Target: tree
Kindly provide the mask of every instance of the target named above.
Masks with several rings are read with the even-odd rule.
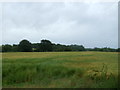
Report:
[[[119,48],[115,51],[120,52],[120,48]]]
[[[103,49],[95,47],[93,50],[94,51],[103,51]]]
[[[14,44],[13,43],[12,50],[14,52],[20,51],[18,49],[18,45]]]
[[[32,47],[31,43],[27,40],[22,40],[19,44],[18,46],[19,50],[19,51],[24,52],[31,52],[32,51]]]
[[[12,46],[8,44],[4,45],[2,45],[2,52],[8,52],[12,51]]]
[[[39,52],[39,49],[40,43],[33,43],[32,46],[32,51],[37,52]]]
[[[39,51],[45,52],[48,51],[52,51],[53,50],[52,45],[52,43],[48,40],[41,40]]]
[[[64,45],[58,44],[53,44],[53,51],[64,51],[68,49],[66,47],[68,46]]]
[[[83,45],[80,45],[79,47],[79,51],[85,51],[85,49]]]
[[[2,52],[2,46],[0,46],[0,52]]]
[[[69,46],[65,46],[64,52],[65,51],[72,51],[72,48]]]
[[[83,45],[70,45],[70,47],[71,47],[73,51],[85,51],[85,49]]]

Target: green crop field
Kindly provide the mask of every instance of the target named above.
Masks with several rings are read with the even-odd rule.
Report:
[[[116,52],[13,52],[15,53],[12,52],[8,53],[3,53],[2,56],[2,68],[3,72],[2,75],[2,79],[3,87],[10,87],[14,88],[18,87],[23,88],[114,88],[118,86],[118,60],[118,53]]]

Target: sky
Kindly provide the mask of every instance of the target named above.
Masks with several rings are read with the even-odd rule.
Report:
[[[71,44],[75,44],[82,45],[88,48],[99,47],[106,47],[117,48],[118,46],[118,3],[108,2],[91,3],[85,2],[55,2],[30,2],[21,2],[14,3],[16,2],[12,2],[8,3],[4,3],[0,4],[0,11],[1,9],[0,15],[2,15],[2,17],[0,17],[0,24],[3,26],[0,26],[0,32],[2,32],[2,41],[0,44],[18,44],[21,40],[26,39],[30,41],[32,43],[40,43],[41,40],[44,39],[50,40],[52,42],[57,44],[57,43],[69,45]]]

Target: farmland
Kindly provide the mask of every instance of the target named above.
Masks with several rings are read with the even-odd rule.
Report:
[[[3,72],[2,75],[2,79],[3,87],[16,88],[16,87],[25,88],[113,88],[117,87],[118,83],[118,57],[118,53],[116,52],[10,52],[8,53],[3,53],[2,56],[2,68]]]

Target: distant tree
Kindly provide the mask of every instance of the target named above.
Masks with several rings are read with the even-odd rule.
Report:
[[[39,52],[40,43],[33,43],[32,46],[32,51],[37,52]]]
[[[70,45],[70,46],[72,49],[72,51],[85,51],[85,49],[83,45]]]
[[[120,52],[120,48],[119,48],[115,51]]]
[[[93,51],[93,49],[91,48],[85,48],[85,51]]]
[[[64,52],[65,51],[72,51],[72,48],[69,46],[65,46]]]
[[[92,49],[94,50],[92,51],[104,51],[101,49],[96,47]]]
[[[19,45],[13,44],[12,49],[13,52],[15,52],[19,51],[18,46]]]
[[[109,48],[108,47],[100,48],[95,47],[94,49],[91,49],[91,51],[96,51],[109,52],[116,52],[117,49]],[[89,51],[90,51],[90,50],[89,49]]]
[[[39,46],[39,51],[45,52],[48,51],[52,51],[53,50],[51,41],[47,40],[41,40],[41,42]]]
[[[4,45],[2,45],[2,52],[11,52],[12,50],[12,46],[8,44]]]
[[[24,52],[31,52],[32,51],[32,47],[31,43],[27,40],[23,40],[19,43],[18,47],[19,51]]]
[[[18,45],[14,44],[12,46],[8,44],[0,46],[0,53],[1,51],[4,52],[13,52],[11,51],[15,52],[19,51],[24,52],[28,52],[35,51],[33,52],[38,52],[42,51],[40,52],[55,51],[61,51],[59,52],[68,51],[94,51],[109,52],[120,52],[120,48],[116,49],[107,47],[101,48],[96,47],[94,48],[84,48],[84,46],[82,45],[75,45],[77,44],[71,45],[66,45],[51,43],[51,41],[47,40],[41,40],[41,42],[39,43],[31,43],[27,40],[22,40]]]
[[[70,51],[70,48],[65,45],[58,44],[54,44],[52,45],[53,47],[53,51]]]
[[[80,45],[79,47],[79,51],[85,51],[85,49],[83,45]]]
[[[2,46],[0,46],[0,52],[2,52]]]

